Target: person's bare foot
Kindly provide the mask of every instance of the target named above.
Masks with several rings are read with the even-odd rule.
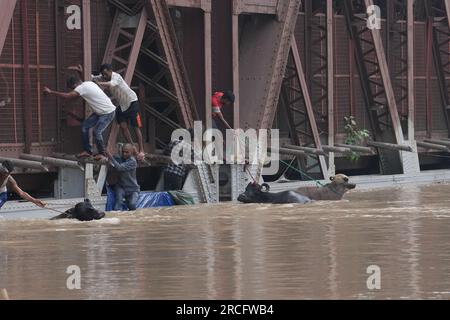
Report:
[[[82,152],[75,156],[78,158],[86,158],[91,156],[91,154],[85,151]]]

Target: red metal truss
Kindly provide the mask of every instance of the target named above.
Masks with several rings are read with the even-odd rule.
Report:
[[[292,143],[297,146],[313,148],[322,150],[322,146],[311,99],[310,94],[302,64],[295,39],[293,39],[291,45],[291,50],[286,70],[285,81],[283,82],[281,104],[285,109],[291,134]],[[298,163],[303,173],[308,175],[304,177],[307,181],[310,176],[314,175],[318,178],[324,178],[327,174],[327,166],[323,155],[309,155],[309,158],[303,157],[298,159]]]
[[[131,85],[134,78],[136,87],[139,83],[145,84],[141,89],[141,104],[144,109],[144,116],[155,120],[153,124],[157,127],[164,125],[166,129],[157,131],[154,138],[160,146],[164,145],[172,130],[181,127],[193,127],[194,120],[198,119],[197,112],[178,44],[168,8],[164,1],[146,1],[141,3],[146,7],[140,6],[140,2],[129,2],[126,10],[115,1],[108,1],[112,4],[118,5],[103,62],[111,62],[115,70],[123,75],[125,80]],[[140,12],[133,16],[129,15],[136,13],[136,8],[140,8]]]
[[[414,126],[415,112],[414,106],[415,102],[414,95],[414,20],[414,0],[394,0],[386,2],[387,16],[386,51],[387,52],[389,69],[399,114],[403,126],[407,126],[408,130],[408,140],[414,140]]]
[[[368,29],[366,19],[367,8],[373,4],[372,0],[356,1],[344,0],[344,12],[349,33],[355,49],[355,56],[361,83],[365,103],[371,124],[372,134],[372,138],[376,141],[402,145],[404,140],[393,89],[384,49],[379,29]],[[381,172],[387,174],[403,173],[403,167],[401,158],[398,150],[378,149]]]
[[[198,115],[186,71],[183,62],[182,56],[171,19],[168,6],[165,0],[147,0],[146,6],[150,19],[153,19],[158,32],[161,49],[163,50],[168,69],[172,80],[171,82],[172,88],[177,98],[178,110],[181,115],[181,120],[184,127],[193,129],[194,121],[198,119]]]
[[[147,13],[144,9],[136,16],[136,20],[119,10],[117,10],[113,21],[113,28],[111,31],[103,61],[103,63],[111,63],[116,71],[121,74],[126,82],[130,85],[132,80],[146,26],[147,20]]]

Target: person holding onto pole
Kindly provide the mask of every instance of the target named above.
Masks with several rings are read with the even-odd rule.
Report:
[[[125,199],[125,204],[127,205],[128,209],[132,211],[136,210],[136,206],[139,196],[140,188],[136,176],[137,162],[134,156],[136,152],[134,145],[127,143],[122,148],[122,156],[114,156],[108,152],[107,153],[111,166],[118,172],[118,180],[114,187],[116,197],[114,211],[121,211]]]

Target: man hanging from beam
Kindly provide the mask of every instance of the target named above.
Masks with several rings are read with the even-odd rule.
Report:
[[[137,95],[129,86],[122,77],[121,75],[113,71],[112,65],[108,64],[103,64],[100,68],[100,76],[92,76],[92,80],[96,83],[103,89],[107,89],[112,94],[112,98],[116,101],[119,106],[116,110],[116,119],[117,123],[114,122],[110,133],[112,141],[117,141],[118,127],[120,126],[122,132],[128,143],[134,143],[128,127],[130,124],[133,128],[137,139],[139,151],[136,157],[138,161],[144,160],[145,156],[143,137],[141,131],[142,124],[140,115],[139,113],[140,107]],[[81,65],[69,68],[83,74],[83,70]],[[108,150],[111,151],[112,145],[108,145]]]
[[[5,161],[2,163],[0,163],[0,209],[6,203],[7,199],[7,195],[8,189],[16,193],[23,199],[33,203],[39,207],[43,208],[47,205],[40,200],[34,198],[20,188],[15,180],[11,175],[14,168],[13,164],[9,161]]]

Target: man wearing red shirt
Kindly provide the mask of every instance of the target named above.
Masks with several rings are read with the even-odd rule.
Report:
[[[213,128],[218,129],[220,129],[218,125],[217,120],[220,120],[228,129],[232,129],[232,128],[224,118],[222,111],[221,112],[222,107],[233,104],[235,100],[235,97],[232,91],[227,91],[225,92],[216,92],[212,97],[212,124]]]

